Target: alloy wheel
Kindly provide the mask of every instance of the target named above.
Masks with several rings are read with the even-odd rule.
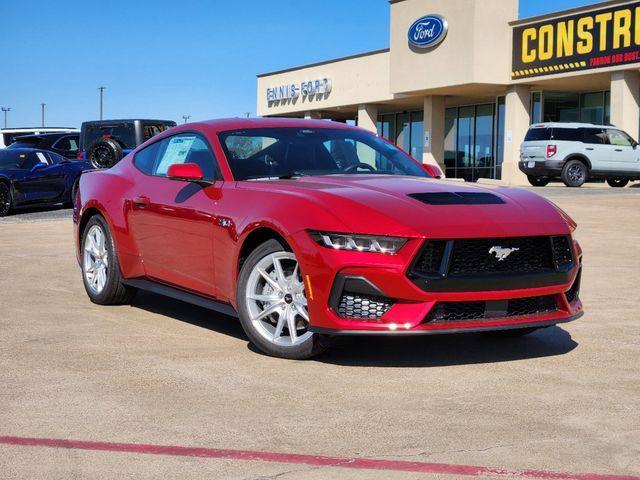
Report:
[[[572,181],[570,182],[578,183],[582,182],[584,179],[584,168],[577,164],[576,165],[572,165],[568,170],[568,178]]]
[[[85,236],[83,258],[83,270],[87,285],[94,294],[100,294],[106,286],[109,270],[109,256],[106,244],[106,235],[102,228],[98,225],[92,225]]]
[[[9,190],[5,184],[0,184],[0,216],[4,216],[4,215],[8,214],[11,208],[11,199]]]
[[[247,283],[246,296],[245,300],[250,319],[255,331],[268,341],[279,346],[292,346],[302,344],[314,334],[308,329],[309,321],[304,285],[298,263],[293,253],[283,251],[267,255],[257,263],[251,272]]]

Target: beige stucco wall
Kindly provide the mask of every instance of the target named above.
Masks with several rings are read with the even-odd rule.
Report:
[[[508,84],[511,70],[511,28],[508,22],[518,17],[518,0],[405,0],[391,3],[390,70],[390,86],[393,93],[415,92],[459,85],[479,83]],[[449,27],[447,36],[441,44],[430,50],[421,50],[409,45],[407,38],[408,29],[416,20],[428,14],[439,14],[448,21]]]
[[[389,51],[380,52],[318,65],[258,77],[257,114],[261,116],[270,115],[276,115],[328,108],[389,100],[393,98],[389,85]],[[302,96],[298,97],[296,101],[291,100],[283,102],[269,104],[267,100],[267,89],[293,83],[298,85],[302,82],[315,80],[328,77],[332,82],[332,89],[329,94],[309,99]]]

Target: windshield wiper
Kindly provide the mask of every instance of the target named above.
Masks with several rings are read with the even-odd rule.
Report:
[[[244,180],[266,180],[287,179],[291,179],[305,176],[306,174],[299,172],[296,171],[283,174],[266,175],[262,176],[253,176],[245,177]]]
[[[278,179],[291,179],[305,176],[305,174],[300,172],[294,171],[289,173],[281,175],[278,176]]]

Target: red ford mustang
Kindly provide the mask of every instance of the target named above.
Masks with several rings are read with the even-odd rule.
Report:
[[[77,254],[86,291],[95,304],[128,303],[138,289],[152,291],[238,317],[251,342],[267,354],[289,358],[308,358],[325,349],[331,336],[345,334],[399,335],[492,331],[519,335],[576,318],[583,312],[579,292],[582,251],[571,235],[577,224],[554,204],[528,191],[510,188],[488,188],[433,179],[419,163],[385,140],[361,129],[333,122],[274,119],[232,119],[189,124],[170,129],[143,144],[110,169],[83,173],[76,198],[74,216]]]

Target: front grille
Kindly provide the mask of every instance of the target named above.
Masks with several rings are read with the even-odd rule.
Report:
[[[537,237],[521,237],[439,240],[427,240],[412,266],[411,274],[434,279],[438,277],[444,280],[467,279],[509,275],[546,274],[568,271],[573,265],[573,256],[569,236]]]
[[[557,311],[557,304],[555,296],[542,296],[500,301],[446,302],[436,304],[426,317],[425,322],[434,323],[446,323],[450,322],[490,320],[500,318],[522,317],[538,315]]]
[[[557,267],[561,269],[571,266],[573,259],[572,253],[568,236],[557,236],[552,238],[552,247],[553,251],[554,261]]]
[[[393,300],[382,297],[351,293],[347,292],[343,292],[337,310],[340,317],[345,318],[360,319],[379,320],[393,305]]]
[[[435,275],[439,273],[441,266],[441,264],[447,242],[440,240],[438,241],[428,241],[422,251],[413,269],[425,275]]]
[[[551,245],[548,237],[517,237],[509,238],[466,239],[455,240],[449,272],[449,276],[463,276],[483,274],[516,273],[535,273],[554,270],[554,266]],[[512,249],[510,254],[501,261],[501,256],[506,249]]]

